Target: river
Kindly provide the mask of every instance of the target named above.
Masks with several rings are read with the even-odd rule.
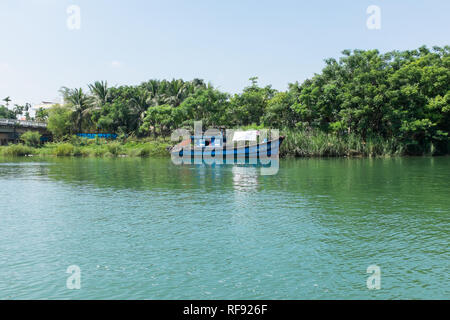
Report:
[[[381,159],[281,159],[277,175],[261,175],[259,167],[226,165],[175,165],[168,159],[142,159],[48,158],[0,159],[0,299],[449,299],[450,167],[450,157],[418,157]],[[375,265],[380,269],[379,289],[369,290],[366,281],[372,274],[367,272],[368,267]],[[67,289],[68,266],[78,266],[79,291]]]

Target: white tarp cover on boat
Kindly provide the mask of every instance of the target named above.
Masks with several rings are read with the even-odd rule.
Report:
[[[257,141],[258,130],[250,130],[248,131],[238,131],[234,132],[233,139],[233,141]]]

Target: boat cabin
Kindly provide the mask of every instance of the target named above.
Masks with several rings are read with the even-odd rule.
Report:
[[[193,143],[194,147],[216,147],[220,148],[224,146],[226,143],[226,139],[224,136],[220,135],[221,136],[191,136],[191,142]]]

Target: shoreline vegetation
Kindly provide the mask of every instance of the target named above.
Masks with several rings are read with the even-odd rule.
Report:
[[[204,129],[215,127],[247,129],[277,128],[286,138],[281,147],[281,156],[312,157],[436,155],[450,154],[450,46],[428,48],[424,46],[414,50],[381,53],[377,50],[344,50],[338,60],[331,58],[326,60],[322,72],[303,82],[290,83],[286,91],[277,91],[269,85],[263,87],[259,86],[257,77],[250,78],[250,83],[240,94],[228,94],[201,79],[187,80],[150,80],[135,86],[108,87],[106,82],[98,81],[88,86],[88,90],[61,88],[64,104],[37,111],[35,121],[46,121],[55,142],[41,144],[38,133],[29,132],[21,136],[22,144],[0,147],[0,155],[7,156],[37,155],[42,156],[129,157],[169,156],[168,147],[174,144],[169,138],[172,131],[178,128],[192,129],[194,121],[203,121]],[[79,138],[74,134],[81,133],[115,133],[119,137],[114,141]],[[0,106],[0,117],[14,118],[28,107],[18,105],[13,111],[4,106]],[[7,105],[11,100],[8,96],[4,100]]]
[[[59,142],[50,142],[43,144],[34,145],[27,142],[5,146],[0,146],[0,156],[7,157],[39,156],[44,157],[105,157],[109,158],[132,157],[171,157],[168,148],[176,144],[168,138],[131,138],[124,141],[119,141],[100,139],[90,139],[73,136],[72,138]],[[407,151],[403,146],[393,139],[389,140],[371,139],[364,141],[360,137],[351,135],[344,137],[324,133],[320,131],[310,132],[295,130],[297,131],[285,131],[281,134],[287,136],[281,147],[280,157],[380,157],[415,156],[430,156],[441,155],[431,148],[427,153],[423,152],[417,153]]]
[[[37,156],[48,157],[46,156],[65,157],[71,156],[76,157],[159,157],[170,156],[167,147],[171,146],[170,141],[162,139],[151,140],[147,139],[131,139],[127,142],[111,141],[106,141],[103,139],[91,139],[81,138],[74,136],[72,140],[60,142],[52,142],[46,143],[40,146],[34,146],[21,143],[0,147],[0,155],[4,157]]]

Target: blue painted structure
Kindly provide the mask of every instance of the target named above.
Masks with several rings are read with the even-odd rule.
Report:
[[[83,138],[94,139],[98,137],[98,138],[109,139],[115,140],[117,138],[117,134],[101,133],[95,134],[97,133],[80,133],[76,134],[76,135]]]

